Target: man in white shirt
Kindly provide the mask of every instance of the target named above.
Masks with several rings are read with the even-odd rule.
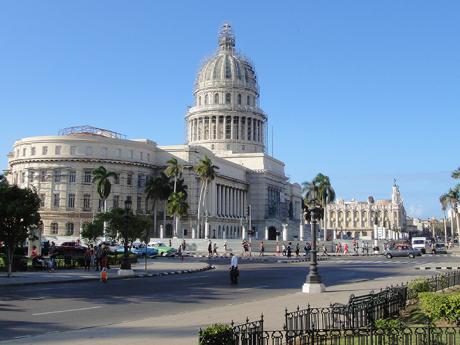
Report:
[[[238,278],[239,274],[238,265],[238,257],[232,253],[229,255],[231,256],[230,271],[231,284],[238,284]]]

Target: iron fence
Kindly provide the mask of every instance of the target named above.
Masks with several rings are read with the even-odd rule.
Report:
[[[311,330],[307,332],[300,330],[291,330],[265,331],[255,332],[257,335],[246,334],[245,337],[234,339],[233,345],[460,345],[460,328],[449,327],[443,328],[427,326],[413,328],[405,327],[386,330],[380,329],[355,329],[333,330]]]
[[[442,274],[438,274],[424,280],[428,283],[429,291],[434,292],[438,291],[455,286],[456,285],[460,285],[460,271],[453,271]],[[409,288],[407,299],[413,299],[417,297],[418,291]],[[410,283],[408,283],[403,285],[410,287]]]

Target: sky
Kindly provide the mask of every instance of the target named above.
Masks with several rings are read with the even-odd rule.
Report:
[[[149,138],[161,145],[185,143],[184,118],[187,107],[192,104],[194,80],[202,62],[216,51],[219,26],[228,21],[234,29],[237,49],[254,62],[261,92],[260,105],[269,117],[270,142],[268,151],[272,154],[271,133],[273,129],[273,155],[286,163],[286,173],[294,183],[308,181],[320,172],[329,176],[339,198],[365,200],[371,195],[377,199],[390,198],[393,179],[397,179],[408,215],[416,217],[440,217],[439,196],[457,183],[449,174],[460,165],[458,131],[460,120],[460,2],[456,0],[434,1],[409,0],[253,1],[152,1],[148,0],[12,1],[0,1],[0,168],[7,169],[7,154],[16,140],[29,136],[57,134],[60,128],[87,124],[120,132],[131,138]]]

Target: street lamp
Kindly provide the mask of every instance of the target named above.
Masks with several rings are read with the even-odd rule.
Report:
[[[131,270],[131,264],[129,260],[129,254],[127,248],[128,246],[127,239],[125,236],[124,243],[124,255],[122,263],[120,268],[123,270]],[[127,228],[128,228],[132,202],[130,199],[126,199],[125,202],[125,206],[124,223],[126,234],[127,232]]]
[[[317,205],[313,205],[311,208],[305,205],[304,210],[304,214],[305,220],[311,224],[312,240],[312,247],[310,259],[309,270],[306,280],[302,288],[302,293],[320,293],[325,291],[325,287],[318,272],[317,263],[317,229],[316,227],[318,222],[322,217],[324,210],[321,206]]]

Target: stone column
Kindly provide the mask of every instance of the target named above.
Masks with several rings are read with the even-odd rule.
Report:
[[[302,241],[304,240],[304,227],[303,220],[300,221],[299,230],[299,240]]]
[[[265,240],[267,241],[269,239],[269,235],[268,226],[265,226]]]
[[[283,241],[287,241],[288,233],[288,224],[282,224],[283,231],[282,233]]]
[[[205,221],[205,239],[209,239],[209,223],[207,219]]]
[[[196,231],[194,227],[192,227],[192,239],[196,239]]]
[[[233,141],[234,137],[234,117],[232,116],[230,116],[230,137]]]
[[[244,224],[242,227],[242,240],[245,240],[246,238],[246,228]]]
[[[164,239],[164,228],[162,224],[160,226],[160,239]]]

